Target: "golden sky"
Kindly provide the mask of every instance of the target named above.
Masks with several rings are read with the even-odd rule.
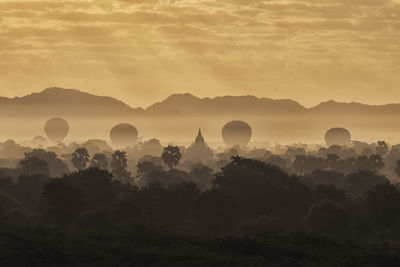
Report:
[[[292,98],[307,106],[331,99],[342,101],[358,101],[374,104],[400,102],[400,4],[392,0],[281,0],[100,0],[0,0],[0,96],[19,96],[53,86],[79,89],[96,94],[114,96],[133,106],[146,106],[162,99],[173,93],[189,92],[201,97],[221,95],[252,95],[276,98]]]

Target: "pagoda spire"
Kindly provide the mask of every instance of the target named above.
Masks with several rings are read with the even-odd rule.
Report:
[[[205,143],[204,139],[201,132],[201,128],[199,128],[198,134],[195,140],[195,144],[200,145],[204,145]]]

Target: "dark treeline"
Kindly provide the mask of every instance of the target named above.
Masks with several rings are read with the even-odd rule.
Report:
[[[400,192],[397,185],[391,184],[387,178],[372,171],[362,170],[347,175],[331,170],[316,170],[309,174],[302,176],[287,173],[280,168],[263,162],[238,156],[216,173],[209,167],[199,164],[194,166],[190,172],[174,169],[165,170],[150,162],[142,162],[138,164],[138,172],[141,180],[147,180],[142,187],[125,182],[129,173],[116,168],[113,172],[120,176],[115,176],[107,170],[92,167],[66,174],[58,178],[51,178],[46,163],[36,158],[22,160],[20,169],[4,170],[1,180],[1,221],[15,224],[39,226],[44,225],[60,227],[68,229],[100,227],[131,224],[149,225],[180,233],[210,235],[256,235],[266,232],[296,232],[301,231],[314,232],[335,238],[377,240],[389,238],[396,240],[400,224]],[[7,171],[20,173],[16,180],[5,176]]]
[[[108,260],[121,253],[120,257],[127,257],[127,246],[134,250],[150,246],[154,253],[169,253],[165,247],[176,243],[174,254],[187,243],[186,251],[175,258],[164,259],[165,263],[184,260],[191,255],[204,265],[208,258],[212,264],[221,265],[223,259],[254,266],[315,266],[353,266],[358,259],[352,253],[365,257],[355,266],[398,266],[397,245],[400,240],[400,190],[394,179],[390,181],[385,173],[400,173],[399,149],[395,146],[390,148],[385,142],[361,149],[333,147],[310,151],[300,147],[290,147],[279,156],[264,149],[245,151],[238,147],[219,153],[206,161],[184,160],[186,150],[172,145],[157,151],[161,154],[145,155],[135,161],[135,168],[129,168],[129,152],[117,151],[91,154],[86,147],[79,147],[69,154],[60,156],[54,152],[36,148],[25,153],[15,168],[0,168],[0,220],[4,227],[0,235],[14,246],[7,256],[26,255],[19,259],[25,264],[40,264],[24,253],[33,253],[31,246],[50,246],[59,238],[65,246],[78,241],[82,251],[104,250],[101,254],[112,249],[109,244],[99,247],[102,242],[116,242],[115,246],[120,248]],[[145,265],[159,264],[163,262],[145,262],[143,254],[131,262]],[[25,247],[14,244],[16,238],[33,243]],[[132,240],[123,239],[125,230]],[[0,250],[8,250],[9,246],[2,244]],[[190,253],[190,249],[196,251],[196,256]],[[209,157],[214,152],[206,150]],[[72,253],[80,253],[70,247]],[[98,245],[95,236],[101,239]]]

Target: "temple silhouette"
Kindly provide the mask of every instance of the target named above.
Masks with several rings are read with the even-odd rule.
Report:
[[[186,160],[193,161],[204,162],[212,159],[214,155],[213,151],[212,150],[206,143],[201,131],[200,127],[197,135],[193,144],[189,147],[184,155],[184,159]]]

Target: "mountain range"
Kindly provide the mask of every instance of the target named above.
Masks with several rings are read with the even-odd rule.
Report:
[[[48,88],[40,92],[31,94],[21,97],[10,98],[0,97],[0,117],[37,117],[60,116],[75,117],[73,116],[86,117],[121,116],[131,116],[144,115],[145,111],[140,108],[133,108],[122,102],[112,97],[98,96],[87,93],[74,89],[52,88]]]
[[[48,88],[40,92],[21,97],[10,98],[0,97],[0,117],[43,117],[58,116],[101,117],[162,116],[166,115],[185,116],[208,116],[231,115],[239,114],[253,116],[294,114],[299,115],[324,115],[341,116],[345,114],[349,116],[353,115],[362,116],[390,115],[397,116],[400,112],[400,104],[370,105],[359,103],[343,103],[332,101],[323,102],[313,108],[307,108],[292,99],[276,100],[268,98],[258,98],[254,96],[226,96],[211,98],[200,98],[187,93],[183,94],[173,94],[163,101],[154,104],[146,108],[133,108],[121,101],[111,97],[98,96],[74,89]]]

